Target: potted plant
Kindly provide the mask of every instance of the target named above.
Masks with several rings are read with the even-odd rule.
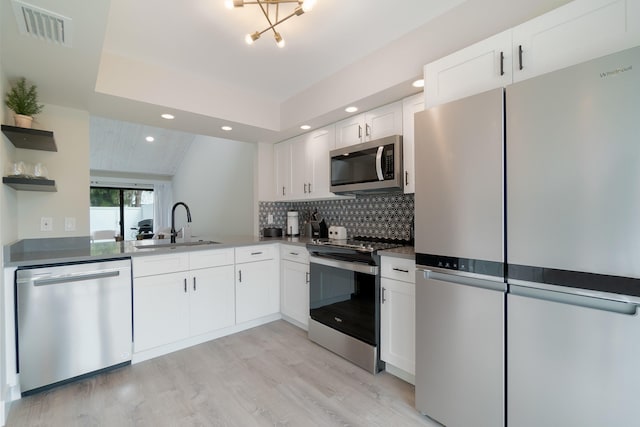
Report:
[[[38,100],[37,89],[35,85],[28,87],[25,78],[21,77],[12,87],[6,96],[6,106],[14,112],[15,126],[27,128],[31,128],[33,116],[41,112],[45,106],[38,104]]]

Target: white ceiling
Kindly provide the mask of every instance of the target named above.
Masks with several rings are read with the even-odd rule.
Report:
[[[94,116],[114,119],[101,122],[100,128],[107,134],[109,122],[114,126],[112,133],[132,142],[147,129],[135,129],[130,123],[242,141],[278,141],[302,132],[298,127],[305,122],[316,128],[345,117],[344,106],[354,103],[365,110],[416,92],[408,83],[422,75],[422,64],[563,4],[569,0],[395,0],[318,0],[313,11],[292,18],[277,28],[288,43],[284,49],[278,49],[267,32],[250,47],[244,43],[244,34],[264,29],[266,21],[254,4],[230,11],[224,7],[224,0],[159,1],[155,0],[25,0],[31,4],[73,19],[73,47],[67,48],[19,34],[10,0],[0,0],[1,64],[6,78],[11,81],[21,76],[38,84],[42,102],[86,110]],[[169,122],[158,118],[161,112],[172,112],[177,118]],[[226,133],[219,128],[226,123],[234,130]],[[127,128],[133,135],[123,135]]]

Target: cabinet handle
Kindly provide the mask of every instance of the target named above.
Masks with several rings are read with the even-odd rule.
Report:
[[[405,171],[405,186],[408,186],[409,185],[408,180],[408,171]]]
[[[386,290],[383,286],[381,289],[381,303],[385,303],[386,299],[385,298],[385,290]]]
[[[298,256],[299,254],[300,253],[290,252],[290,255]]]
[[[371,134],[371,128],[369,124],[367,124],[365,125],[366,129],[365,135],[368,136],[372,135]]]
[[[307,191],[307,185],[305,182],[304,187],[304,192],[306,195]]]
[[[362,128],[359,124],[358,129],[358,138],[362,138]]]
[[[523,68],[523,52],[522,45],[519,45],[518,48],[519,66],[519,70],[522,70]]]
[[[397,268],[394,267],[393,270],[396,271],[405,273],[409,273],[409,270],[408,270]]]
[[[243,282],[242,281],[242,275],[241,270],[238,270],[239,278],[239,283]]]
[[[308,183],[308,192],[311,193],[312,192],[311,189],[311,183]]]
[[[259,255],[263,253],[264,252],[260,251],[258,252],[252,252],[251,254],[252,256]]]
[[[504,74],[504,53],[502,50],[500,53],[500,76],[503,76]]]
[[[185,277],[184,282],[184,292],[187,293],[187,280]]]
[[[310,282],[310,274],[309,272],[305,272],[306,282],[304,283],[309,284]]]
[[[193,277],[193,290],[196,291],[196,277]]]
[[[285,186],[283,186],[282,189],[282,196],[285,196]]]

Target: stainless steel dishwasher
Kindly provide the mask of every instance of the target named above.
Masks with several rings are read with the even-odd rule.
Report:
[[[83,263],[61,264],[18,269],[16,273],[16,307],[18,338],[18,369],[22,394],[30,394],[88,374],[130,363],[132,350],[132,283],[130,258]]]

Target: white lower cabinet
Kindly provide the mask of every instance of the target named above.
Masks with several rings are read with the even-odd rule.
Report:
[[[279,312],[280,308],[279,281],[278,267],[277,246],[260,245],[244,247],[236,249],[235,283],[236,305],[236,323],[242,323]]]
[[[392,371],[388,365],[398,368],[411,376],[415,375],[415,260],[383,256],[381,262],[381,359],[387,363],[387,370]]]
[[[303,247],[282,245],[281,250],[281,313],[284,315],[286,320],[291,320],[296,324],[306,329],[308,328],[309,308],[309,258],[308,251]]]
[[[134,309],[134,352],[138,352],[181,340],[189,337],[189,294],[185,292],[186,282],[186,272],[178,272],[134,278],[133,293]]]
[[[134,351],[139,352],[169,344],[230,326],[235,323],[234,254],[234,248],[226,249],[143,257],[133,259],[134,292]],[[188,270],[190,261],[198,269]],[[176,268],[181,271],[167,271],[167,268]]]

